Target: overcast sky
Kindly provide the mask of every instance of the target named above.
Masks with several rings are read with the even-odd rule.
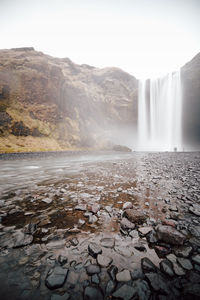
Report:
[[[37,50],[58,57],[68,57],[73,61],[80,64],[84,63],[99,67],[113,66],[119,67],[137,77],[154,77],[179,68],[200,51],[200,0],[76,0],[0,0],[0,49],[27,46],[32,46]]]

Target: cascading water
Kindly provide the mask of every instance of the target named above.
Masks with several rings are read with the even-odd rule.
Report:
[[[180,71],[171,73],[162,78],[146,80],[139,80],[138,115],[138,150],[147,151],[171,151],[176,148],[180,152],[182,149],[182,108],[182,103],[181,82]]]

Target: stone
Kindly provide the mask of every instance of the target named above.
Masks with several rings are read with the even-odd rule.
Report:
[[[200,216],[200,208],[189,207],[188,211],[197,216]]]
[[[102,246],[106,248],[113,248],[115,244],[115,239],[113,238],[104,238],[100,240],[101,247]]]
[[[128,285],[125,284],[123,285],[112,294],[113,297],[118,299],[127,300],[131,300],[133,297],[135,293],[135,292],[134,288]]]
[[[112,265],[108,268],[108,270],[107,271],[111,279],[114,281],[116,280],[116,275],[118,271],[118,268],[116,266]]]
[[[133,208],[133,204],[130,202],[125,202],[123,205],[122,209],[124,210],[128,209],[132,209]]]
[[[81,219],[79,219],[78,222],[78,227],[82,227],[85,223],[85,220]]]
[[[71,297],[70,296],[66,291],[63,295],[54,294],[51,296],[51,300],[67,300]]]
[[[33,240],[33,236],[30,234],[26,234],[20,230],[16,230],[14,233],[10,232],[7,232],[1,236],[0,237],[0,244],[2,248],[16,248],[25,246],[31,244]]]
[[[122,218],[121,222],[120,223],[120,224],[123,230],[124,229],[125,230],[130,229],[134,229],[135,228],[135,224],[131,223],[127,218]]]
[[[106,287],[106,294],[109,295],[113,292],[114,292],[114,291],[116,287],[116,282],[115,282],[111,280],[109,280]]]
[[[130,222],[137,224],[142,224],[146,221],[147,217],[143,212],[135,210],[136,209],[126,209],[123,214],[123,216],[127,218]]]
[[[137,230],[133,230],[129,232],[129,236],[133,238],[133,239],[137,239],[139,237],[138,232]]]
[[[100,205],[97,203],[92,204],[94,205],[88,205],[88,211],[89,211],[95,214],[100,210]]]
[[[170,212],[171,211],[177,212],[178,210],[177,206],[175,205],[171,205],[169,208]]]
[[[141,259],[141,266],[144,273],[157,272],[158,269],[149,258],[145,257]]]
[[[77,246],[79,243],[78,239],[75,237],[71,239],[70,242],[73,246]]]
[[[165,277],[158,273],[146,273],[145,275],[149,282],[151,286],[155,292],[159,292],[163,294],[168,294],[169,292],[168,286],[167,285],[167,281]]]
[[[100,272],[101,270],[99,266],[94,264],[89,264],[91,265],[87,266],[86,270],[89,276],[90,275],[101,273]]]
[[[62,267],[58,266],[54,267],[56,268],[50,270],[48,273],[46,278],[45,281],[46,286],[50,289],[54,289],[62,287],[65,282],[68,273],[68,269],[63,269]]]
[[[138,228],[138,230],[141,234],[145,236],[146,235],[153,230],[153,228],[149,226],[145,226],[147,227],[142,227]]]
[[[97,258],[97,254],[98,255],[102,253],[102,250],[100,246],[99,246],[95,243],[90,243],[88,246],[88,251],[91,256],[95,258]]]
[[[113,210],[111,206],[105,206],[105,208],[106,212],[111,213],[112,213]]]
[[[157,236],[155,231],[153,230],[146,235],[146,240],[147,240],[149,244],[154,244],[158,242]]]
[[[174,252],[176,256],[184,257],[186,258],[190,256],[192,252],[192,247],[190,246],[182,246],[177,248],[176,249],[175,247]]]
[[[151,293],[148,283],[144,280],[139,279],[134,281],[133,282],[132,286],[134,289],[134,294],[135,292],[134,297],[135,299],[148,300],[150,297]]]
[[[158,240],[163,241],[163,242],[175,245],[182,245],[184,242],[186,238],[183,234],[172,227],[171,226],[160,225],[157,229],[157,234]]]
[[[200,283],[190,283],[192,282],[188,283],[184,285],[182,295],[183,295],[183,299],[188,299],[199,300],[200,290]]]
[[[177,257],[173,254],[169,254],[168,256],[167,254],[167,259],[172,262],[173,266],[173,269],[176,275],[181,276],[185,275],[185,272],[181,266],[177,264]]]
[[[200,226],[198,226],[190,225],[188,228],[188,229],[193,236],[197,238],[200,238]]]
[[[84,291],[84,299],[87,300],[102,300],[104,299],[102,291],[99,288],[91,286],[87,286]]]
[[[122,192],[123,190],[120,186],[117,190],[117,192]]]
[[[48,204],[52,203],[53,200],[49,198],[45,198],[43,199],[42,200],[42,201]]]
[[[98,285],[100,283],[99,276],[97,274],[93,274],[95,275],[92,275],[91,282]]]
[[[104,255],[101,254],[97,256],[97,263],[102,267],[107,267],[112,263],[112,259]]]
[[[162,272],[171,277],[175,275],[174,274],[172,262],[166,259],[162,261],[161,261],[159,265],[160,265],[160,268]]]
[[[71,270],[70,269],[67,279],[67,284],[68,282],[71,286],[75,286],[77,284],[79,276],[79,274]]]
[[[192,270],[193,268],[193,266],[190,260],[185,258],[179,257],[177,259],[178,262],[181,266],[183,268],[186,270]]]
[[[192,261],[197,264],[200,265],[200,254],[199,254],[192,256]]]
[[[61,266],[67,263],[68,259],[66,256],[60,255],[59,254],[58,261]]]
[[[129,270],[124,270],[116,274],[116,280],[119,282],[126,282],[131,280],[131,275]]]
[[[90,215],[89,218],[88,222],[89,224],[93,224],[97,222],[98,218],[94,215]]]
[[[146,247],[141,243],[136,243],[138,244],[134,244],[134,248],[139,251],[143,252],[146,251]]]
[[[24,233],[29,234],[34,234],[37,230],[37,224],[31,223],[29,224],[27,224],[24,228]]]
[[[167,255],[170,254],[171,250],[172,249],[161,246],[158,245],[154,246],[154,248],[156,252],[156,254],[157,254],[159,258],[163,258]]]
[[[87,205],[85,204],[77,204],[79,205],[75,206],[74,210],[75,208],[75,210],[86,211],[87,209]]]

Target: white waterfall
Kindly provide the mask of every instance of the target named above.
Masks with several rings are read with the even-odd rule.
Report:
[[[147,151],[172,151],[176,148],[178,151],[182,151],[182,123],[182,105],[181,84],[180,71],[171,73],[162,78],[146,80],[139,80],[138,115],[138,150]]]

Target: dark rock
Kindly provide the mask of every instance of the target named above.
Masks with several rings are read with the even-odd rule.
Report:
[[[57,266],[53,269],[51,269],[47,275],[45,282],[46,286],[50,289],[54,289],[62,287],[65,282],[68,273],[68,269],[63,269],[62,267],[58,266]]]
[[[102,300],[104,299],[102,291],[99,288],[91,286],[87,286],[85,289],[84,294],[84,300]]]
[[[200,254],[199,254],[192,256],[192,261],[197,264],[200,265]]]
[[[77,246],[79,243],[78,239],[74,237],[74,238],[71,239],[70,242],[73,246]]]
[[[111,280],[109,280],[106,287],[106,294],[109,295],[113,292],[114,292],[114,291],[116,287],[116,282],[115,282]]]
[[[141,262],[141,266],[144,273],[157,272],[158,270],[158,269],[151,261],[151,260],[146,257],[144,258],[142,258]]]
[[[117,280],[116,279],[116,275],[118,271],[118,268],[116,266],[112,265],[108,268],[107,272],[108,270],[108,273],[113,281]]]
[[[51,300],[67,300],[71,297],[70,296],[66,291],[63,295],[54,294],[51,296]]]
[[[91,256],[95,258],[97,258],[97,255],[102,253],[102,251],[101,247],[94,243],[90,243],[88,246],[88,251]]]
[[[135,292],[134,297],[135,299],[148,300],[150,298],[151,294],[151,293],[148,283],[144,280],[139,279],[134,281],[133,282],[132,287],[134,288]]]
[[[150,232],[146,235],[146,238],[148,242],[148,243],[153,244],[158,242],[157,236],[155,231],[154,230]]]
[[[135,291],[134,288],[128,285],[125,284],[123,285],[117,290],[112,294],[113,297],[119,299],[125,300],[129,300],[133,298],[132,297],[135,295]]]
[[[24,233],[29,234],[34,234],[36,232],[37,228],[37,224],[31,223],[29,224],[27,224],[24,228]]]
[[[171,253],[171,250],[168,248],[157,245],[154,247],[154,248],[156,252],[159,257],[159,258],[163,258],[167,255]]]
[[[162,272],[171,277],[174,276],[173,266],[171,262],[172,261],[170,261],[166,259],[162,261],[161,261],[159,265],[160,265],[160,268]]]
[[[193,267],[189,259],[184,258],[180,257],[178,257],[177,260],[178,262],[181,266],[183,268],[186,270],[192,270],[193,268]]]
[[[159,292],[163,294],[169,294],[169,290],[167,285],[167,281],[165,277],[158,273],[146,273],[145,275],[151,286],[155,292]]]
[[[186,258],[190,256],[192,252],[192,247],[190,246],[183,246],[181,247],[176,248],[175,247],[174,252],[176,256],[184,257]]]
[[[128,209],[124,211],[123,216],[127,218],[130,222],[137,224],[142,224],[146,221],[147,217],[143,212],[134,210],[135,209]]]
[[[133,280],[142,279],[146,278],[145,277],[141,269],[139,268],[137,269],[136,269],[131,272],[131,276]]]
[[[146,251],[146,247],[141,243],[136,243],[138,244],[134,244],[134,248],[139,251],[144,252]]]
[[[190,225],[188,228],[188,229],[193,236],[197,238],[199,238],[200,236],[200,226],[198,226]]]
[[[182,245],[186,238],[183,234],[172,227],[170,226],[164,226],[160,225],[162,226],[158,226],[157,230],[157,234],[158,240],[160,240],[170,244],[177,245]]]
[[[91,282],[98,285],[100,283],[99,276],[97,274],[93,274],[95,275],[92,275]]]
[[[185,285],[183,289],[183,299],[190,300],[190,299],[195,300],[199,300],[200,292],[200,284],[198,283],[189,283]]]
[[[68,259],[66,256],[60,255],[59,254],[58,261],[61,266],[67,263]]]
[[[99,266],[98,265],[90,264],[86,269],[86,270],[89,276],[90,275],[96,274],[100,273],[101,270]]]
[[[0,244],[2,248],[16,248],[24,246],[31,244],[33,240],[33,236],[29,234],[26,234],[20,230],[18,230],[13,233],[9,233],[9,232],[1,236],[0,237]]]

